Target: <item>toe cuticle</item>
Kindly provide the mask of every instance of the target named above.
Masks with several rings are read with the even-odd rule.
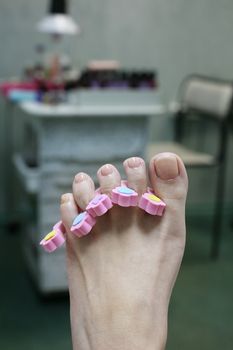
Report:
[[[77,184],[78,183],[82,182],[86,180],[86,174],[82,173],[80,173],[76,175],[74,180]]]
[[[131,157],[133,158],[128,159],[125,164],[125,165],[127,164],[129,168],[133,169],[138,168],[142,165],[142,160],[140,158],[136,157]]]
[[[61,196],[61,205],[65,204],[70,202],[71,198],[72,195],[70,194],[65,194]]]
[[[113,166],[109,164],[107,164],[103,166],[100,170],[101,175],[103,176],[107,176],[112,174],[113,172]]]

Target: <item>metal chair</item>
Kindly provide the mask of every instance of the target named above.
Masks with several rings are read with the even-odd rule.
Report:
[[[187,168],[206,168],[215,167],[217,171],[216,192],[215,197],[211,249],[211,258],[216,259],[219,254],[219,250],[223,211],[225,177],[229,122],[233,112],[233,86],[232,82],[220,80],[198,75],[190,75],[183,81],[179,90],[179,96],[176,110],[174,114],[175,120],[175,142],[168,142],[153,143],[149,145],[147,155],[149,160],[156,153],[167,151],[176,153],[182,158]],[[202,132],[207,131],[204,126],[207,121],[214,121],[217,125],[218,138],[216,145],[216,151],[214,155],[200,150],[195,150],[184,145],[185,133],[185,128],[186,122],[190,122],[194,117],[202,128]]]

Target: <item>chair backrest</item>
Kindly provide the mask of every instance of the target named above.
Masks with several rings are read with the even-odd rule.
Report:
[[[228,118],[232,111],[233,91],[233,85],[231,82],[214,79],[203,76],[195,75],[191,75],[184,80],[181,86],[180,94],[181,94],[180,98],[181,108],[183,111],[192,110],[205,114],[218,119],[223,119]]]
[[[216,130],[219,132],[216,140],[217,150],[215,156],[216,162],[219,164],[223,164],[225,160],[226,156],[228,133],[228,121],[232,119],[233,109],[233,86],[232,82],[220,80],[198,75],[190,75],[182,82],[179,93],[179,102],[180,106],[175,115],[175,140],[180,143],[184,135],[184,123],[187,117],[196,118],[211,118],[220,124]],[[200,125],[203,131],[207,129],[206,128],[202,122]]]

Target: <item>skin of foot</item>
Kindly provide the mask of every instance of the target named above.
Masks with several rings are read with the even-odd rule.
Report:
[[[123,163],[129,187],[137,191],[140,197],[145,191],[148,185],[152,187],[156,195],[166,203],[166,208],[162,217],[149,215],[138,207],[132,207],[126,208],[115,206],[99,219],[89,235],[79,239],[70,232],[71,225],[74,219],[80,211],[85,209],[90,200],[94,197],[95,186],[91,178],[86,173],[80,173],[75,176],[73,184],[73,193],[64,194],[61,199],[61,217],[67,231],[67,267],[70,301],[71,326],[73,346],[73,350],[156,350],[165,348],[167,336],[167,321],[169,302],[172,291],[181,263],[185,246],[185,203],[188,185],[188,181],[186,171],[182,161],[177,155],[170,153],[160,153],[152,158],[147,169],[143,159],[136,157],[129,158]],[[120,185],[121,177],[117,169],[112,164],[105,164],[97,171],[101,192],[110,195],[113,188]]]

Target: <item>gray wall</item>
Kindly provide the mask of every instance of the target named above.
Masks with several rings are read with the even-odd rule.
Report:
[[[71,5],[71,12],[73,16],[80,24],[82,31],[78,37],[64,40],[64,45],[71,55],[75,64],[81,67],[91,58],[110,58],[119,59],[123,66],[130,67],[158,68],[161,85],[161,92],[165,102],[171,101],[178,86],[183,77],[192,72],[202,73],[228,79],[233,77],[233,0],[227,0],[116,0],[72,0]],[[0,7],[0,46],[1,50],[0,67],[0,77],[10,77],[19,73],[25,63],[35,60],[34,49],[35,43],[42,42],[50,43],[46,35],[38,34],[34,29],[36,22],[43,17],[47,6],[47,0],[1,0]],[[200,199],[203,187],[209,184],[210,174],[202,176],[191,173],[192,182],[190,195],[193,201]],[[170,137],[172,128],[170,118],[160,118],[154,124],[153,135],[154,139]],[[227,196],[229,202],[232,198],[232,189],[229,181]],[[233,176],[230,163],[228,174],[229,179]],[[200,187],[200,192],[195,190]]]

